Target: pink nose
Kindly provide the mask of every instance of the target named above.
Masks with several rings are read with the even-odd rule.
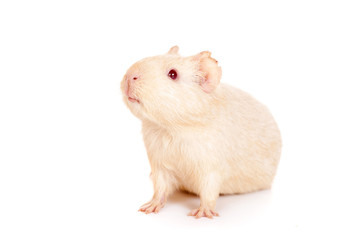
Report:
[[[126,77],[126,81],[128,88],[132,88],[131,87],[134,83],[135,81],[139,79],[139,76],[135,75],[129,75]]]
[[[139,78],[139,76],[138,75],[134,75],[130,74],[132,75],[128,75],[127,80],[131,82],[134,81],[138,80]]]

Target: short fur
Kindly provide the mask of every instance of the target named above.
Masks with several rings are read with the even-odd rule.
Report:
[[[142,122],[142,132],[152,172],[152,178],[154,186],[154,195],[152,200],[139,209],[147,213],[157,212],[163,207],[169,195],[177,189],[182,189],[199,195],[201,200],[200,207],[189,214],[198,217],[210,217],[218,215],[215,210],[215,205],[219,194],[226,194],[245,193],[270,188],[279,162],[281,149],[281,138],[279,130],[272,116],[266,107],[245,92],[225,84],[220,84],[221,70],[215,59],[211,58],[211,52],[203,52],[194,56],[184,57],[178,55],[178,47],[174,46],[167,54],[143,59],[132,66],[127,72],[121,84],[125,104]],[[174,68],[178,74],[177,80],[173,80],[168,77],[168,72]]]

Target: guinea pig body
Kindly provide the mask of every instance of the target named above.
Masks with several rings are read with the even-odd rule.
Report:
[[[219,215],[215,210],[216,200],[220,194],[226,194],[245,193],[270,188],[273,180],[280,157],[281,147],[281,139],[279,130],[272,116],[266,107],[245,92],[225,84],[220,84],[221,70],[217,65],[217,61],[211,58],[209,52],[203,52],[195,56],[184,58],[177,55],[177,47],[170,49],[168,54],[158,57],[150,58],[131,67],[122,82],[125,103],[135,115],[141,119],[143,136],[152,172],[151,176],[154,184],[154,195],[152,200],[139,209],[147,213],[157,212],[163,207],[169,195],[179,188],[200,195],[201,206],[188,214],[197,217],[210,217]],[[168,92],[158,92],[159,88]],[[156,68],[157,63],[162,66]]]

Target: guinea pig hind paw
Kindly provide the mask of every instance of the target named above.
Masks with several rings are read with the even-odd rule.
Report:
[[[213,218],[213,216],[219,216],[219,215],[216,211],[209,208],[204,207],[200,207],[197,209],[195,209],[191,211],[188,215],[189,216],[193,216],[198,219],[198,218],[205,217],[209,218]]]

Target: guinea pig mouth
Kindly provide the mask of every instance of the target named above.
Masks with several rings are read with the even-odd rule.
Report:
[[[140,101],[138,99],[128,96],[128,100],[131,102],[135,102],[140,103]]]

